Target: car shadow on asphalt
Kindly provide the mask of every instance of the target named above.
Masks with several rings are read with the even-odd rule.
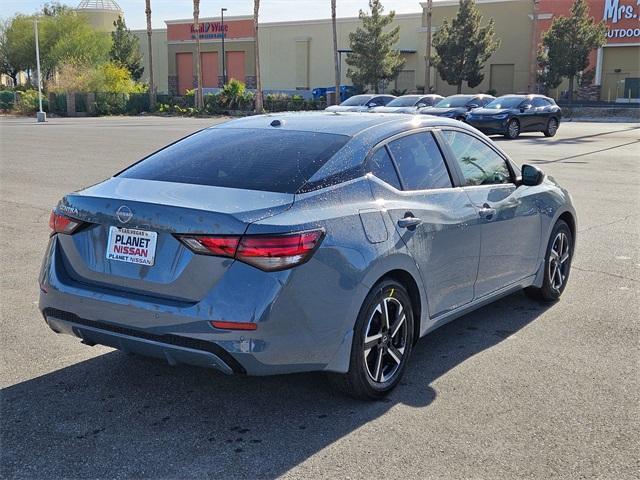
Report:
[[[115,477],[192,478],[273,478],[283,474],[324,448],[384,414],[395,405],[400,404],[415,408],[428,408],[438,394],[431,384],[462,363],[507,339],[540,316],[549,306],[531,301],[521,293],[516,293],[442,327],[418,342],[401,385],[384,401],[362,403],[331,390],[323,374],[303,374],[269,377],[225,376],[213,371],[184,366],[171,367],[159,361],[112,352],[6,388],[2,390],[1,478],[111,478]]]

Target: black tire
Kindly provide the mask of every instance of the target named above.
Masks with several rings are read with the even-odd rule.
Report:
[[[551,137],[555,136],[559,127],[559,123],[557,119],[555,117],[551,117],[553,118],[550,118],[545,129],[542,133],[547,137]]]
[[[367,296],[359,313],[354,329],[349,371],[345,374],[329,373],[329,379],[334,386],[343,392],[355,398],[371,400],[380,399],[396,387],[404,372],[412,350],[414,321],[411,300],[405,288],[395,280],[385,279],[374,286]],[[377,311],[382,308],[383,302],[387,302],[388,318],[396,318],[399,324],[391,323],[384,334],[383,316]],[[368,344],[378,343],[365,352],[365,336],[375,337],[379,321],[381,336],[378,340],[370,340]],[[402,352],[399,364],[393,358]],[[399,312],[398,305],[403,306],[398,318],[393,316]],[[397,325],[396,334],[392,332],[394,325]],[[385,370],[390,375],[387,379],[384,374]],[[383,351],[380,363],[377,358]],[[400,320],[403,312],[405,320]]]
[[[520,124],[518,120],[516,119],[511,119],[507,124],[507,126],[504,135],[507,139],[511,139],[512,140],[518,138],[518,137],[520,133]]]
[[[568,282],[573,254],[573,240],[570,228],[565,221],[559,220],[555,225],[551,233],[545,253],[544,275],[544,279],[542,287],[529,287],[525,289],[525,293],[532,298],[546,302],[552,302],[558,300],[562,294]],[[557,250],[560,248],[563,252],[559,257],[564,257],[564,246],[558,247],[558,239],[560,235],[564,235],[567,251],[567,259],[558,264],[558,260],[554,260],[557,256]]]

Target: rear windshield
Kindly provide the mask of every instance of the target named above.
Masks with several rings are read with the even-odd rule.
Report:
[[[343,135],[297,131],[253,129],[211,128],[201,131],[155,153],[120,173],[118,177],[224,187],[290,193],[294,193],[351,138]]]
[[[371,95],[357,95],[349,98],[340,104],[340,105],[345,106],[360,106],[365,104],[374,97]]]
[[[460,107],[464,106],[474,97],[468,96],[451,96],[453,97],[448,97],[442,100],[434,106],[440,108]]]
[[[417,103],[420,98],[421,97],[416,96],[414,97],[400,97],[393,100],[386,105],[389,107],[402,107],[413,106]]]

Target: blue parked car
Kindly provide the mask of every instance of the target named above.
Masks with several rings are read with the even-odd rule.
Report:
[[[576,238],[576,215],[568,192],[533,165],[517,166],[502,150],[472,127],[450,119],[393,114],[313,112],[272,114],[238,119],[199,131],[154,153],[101,183],[64,196],[50,216],[51,235],[40,275],[40,309],[51,330],[79,337],[85,345],[99,344],[163,359],[172,364],[185,363],[214,368],[226,373],[261,375],[311,371],[326,371],[337,386],[358,397],[379,398],[399,383],[417,339],[459,316],[520,289],[547,302],[558,299],[567,285]]]
[[[552,137],[556,134],[560,124],[562,113],[560,108],[553,99],[542,95],[506,95],[497,98],[483,107],[475,109],[466,115],[465,121],[486,134],[501,134],[510,139],[515,139],[523,132],[541,132],[547,137]]]

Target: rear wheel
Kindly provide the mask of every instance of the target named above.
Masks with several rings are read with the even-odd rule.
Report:
[[[507,126],[506,131],[504,136],[509,139],[515,139],[519,136],[520,132],[520,124],[518,120],[516,119],[512,119],[508,122]]]
[[[524,290],[528,295],[536,299],[544,301],[555,301],[560,297],[566,286],[569,276],[573,252],[573,241],[571,231],[566,222],[559,220],[552,231],[547,247],[545,259],[545,271],[543,284],[541,288],[534,287],[530,287]]]
[[[410,298],[404,287],[394,280],[384,280],[373,288],[366,298],[356,321],[352,346],[349,371],[344,374],[330,374],[330,379],[337,388],[354,397],[364,399],[378,399],[390,392],[399,383],[412,350],[413,340],[413,316]]]
[[[556,135],[559,125],[558,120],[555,118],[550,118],[547,124],[546,128],[543,132],[546,137],[552,137]]]

